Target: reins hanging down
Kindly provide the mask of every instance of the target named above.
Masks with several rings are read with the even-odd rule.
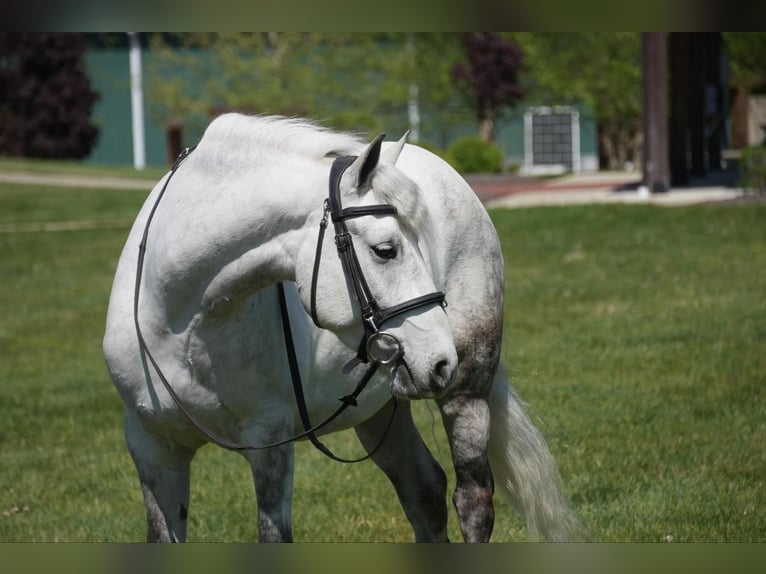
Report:
[[[318,439],[315,433],[337,418],[350,406],[357,406],[357,399],[377,371],[380,363],[373,361],[351,394],[339,398],[341,405],[333,413],[320,423],[312,426],[309,417],[292,336],[283,283],[277,284],[280,303],[280,310],[293,388],[299,413],[304,429],[302,433],[281,441],[263,445],[246,445],[230,441],[207,428],[185,407],[148,348],[140,326],[139,315],[140,290],[150,224],[172,178],[182,163],[195,148],[186,149],[179,155],[161,189],[148,217],[139,247],[134,295],[134,320],[139,347],[153,366],[162,384],[186,419],[209,440],[220,447],[235,451],[263,450],[285,445],[307,437],[317,449],[330,458],[339,462],[348,463],[360,462],[368,459],[380,448],[391,427],[398,405],[394,396],[392,413],[380,442],[366,455],[356,459],[345,459],[334,454]]]

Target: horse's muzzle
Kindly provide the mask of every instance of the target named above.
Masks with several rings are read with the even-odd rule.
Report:
[[[454,380],[457,366],[447,359],[437,360],[425,379],[419,379],[414,375],[408,362],[403,358],[399,358],[392,365],[390,374],[391,378],[391,389],[393,394],[399,398],[408,399],[438,398],[445,394]]]

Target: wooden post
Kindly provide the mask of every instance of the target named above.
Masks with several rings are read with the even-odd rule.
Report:
[[[661,193],[669,190],[667,93],[666,84],[667,60],[666,33],[657,32],[651,33],[642,33],[641,41],[642,51],[643,107],[642,123],[643,127],[643,183],[651,193]]]
[[[166,160],[169,165],[173,165],[181,152],[182,148],[182,133],[183,125],[181,121],[173,119],[167,122],[166,127]]]

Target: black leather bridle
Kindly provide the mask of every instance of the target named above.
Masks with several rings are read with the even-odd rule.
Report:
[[[350,406],[357,406],[357,398],[381,366],[404,361],[404,350],[397,337],[379,328],[387,321],[394,317],[418,308],[437,304],[447,306],[443,292],[434,292],[385,309],[380,308],[370,290],[360,266],[345,220],[368,215],[396,215],[397,209],[390,205],[377,205],[342,208],[340,196],[340,179],[344,172],[356,158],[344,156],[336,159],[331,167],[329,196],[325,202],[325,212],[321,223],[313,271],[311,293],[311,317],[320,329],[316,311],[316,291],[323,239],[329,212],[335,228],[335,240],[346,278],[353,287],[361,309],[365,332],[356,357],[345,366],[342,373],[346,374],[360,363],[369,363],[369,367],[351,393],[339,398],[341,405],[323,421],[315,425],[310,422],[292,336],[283,283],[277,284],[283,330],[294,393],[304,432],[284,440],[264,445],[244,445],[230,441],[207,428],[185,407],[148,348],[140,326],[138,313],[142,275],[150,224],[171,180],[181,163],[193,151],[193,147],[184,149],[174,164],[148,216],[139,248],[134,295],[134,321],[139,347],[149,360],[166,390],[187,420],[212,442],[224,448],[235,451],[260,450],[282,446],[303,438],[308,438],[316,448],[332,459],[344,463],[360,462],[369,458],[379,449],[388,433],[397,410],[397,403],[394,397],[391,416],[380,442],[364,456],[356,459],[344,459],[333,454],[316,436],[316,432],[337,418]]]
[[[361,362],[368,363],[370,359],[384,365],[391,364],[404,358],[404,350],[398,339],[389,332],[380,330],[383,324],[395,317],[422,307],[437,305],[446,306],[445,296],[443,292],[435,292],[420,296],[382,310],[370,289],[360,265],[352,239],[346,224],[346,220],[365,216],[397,215],[397,210],[393,205],[381,204],[343,208],[341,199],[340,182],[343,174],[357,157],[351,156],[338,157],[333,163],[330,171],[329,196],[325,202],[323,219],[320,223],[320,227],[313,269],[310,299],[311,315],[315,325],[321,328],[317,313],[316,295],[323,243],[328,213],[334,226],[336,246],[346,280],[352,287],[361,311],[364,333],[357,352],[357,357],[344,367],[343,372],[347,373]]]

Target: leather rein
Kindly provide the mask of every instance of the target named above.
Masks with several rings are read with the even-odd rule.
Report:
[[[331,459],[345,463],[361,462],[373,456],[382,445],[392,425],[398,406],[396,398],[392,396],[393,409],[385,430],[378,444],[364,456],[354,459],[345,459],[334,454],[317,438],[316,432],[331,423],[349,407],[358,405],[357,399],[382,364],[404,361],[404,350],[396,337],[380,328],[384,323],[392,318],[415,309],[436,304],[447,306],[442,292],[431,293],[385,309],[380,308],[370,290],[360,266],[345,220],[368,215],[394,215],[398,212],[393,205],[377,205],[342,208],[340,196],[340,179],[346,169],[357,158],[350,156],[338,157],[331,167],[329,196],[325,201],[324,215],[321,221],[313,270],[311,292],[311,315],[314,322],[320,328],[316,310],[316,293],[322,247],[329,212],[335,228],[335,241],[346,278],[352,284],[361,309],[365,332],[356,357],[343,368],[343,374],[347,374],[362,362],[370,365],[352,392],[339,398],[341,405],[325,419],[316,425],[311,424],[305,399],[290,323],[283,282],[277,284],[282,325],[295,399],[304,431],[287,439],[263,445],[248,445],[230,441],[209,429],[185,407],[148,348],[140,326],[139,317],[140,290],[150,224],[173,176],[181,164],[196,146],[183,150],[172,167],[148,216],[139,248],[134,296],[134,321],[139,347],[153,366],[162,384],[186,419],[209,440],[220,447],[234,451],[247,451],[262,450],[281,446],[306,438],[319,450]],[[392,354],[376,359],[376,344],[394,348]]]

